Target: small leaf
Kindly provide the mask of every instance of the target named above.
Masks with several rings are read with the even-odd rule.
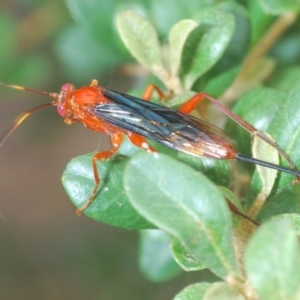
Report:
[[[264,11],[269,14],[278,15],[289,12],[299,12],[300,10],[299,0],[259,0],[259,2]]]
[[[260,138],[255,136],[253,139],[253,143],[252,147],[253,157],[260,160],[272,163],[275,165],[280,165],[279,155],[278,151],[271,146]],[[273,169],[257,165],[256,168],[262,183],[262,187],[260,193],[265,199],[270,194],[274,185],[277,175],[278,171]],[[264,133],[266,136],[272,140],[271,136],[266,133]]]
[[[140,63],[149,70],[162,81],[165,81],[167,77],[167,72],[164,67],[162,63],[161,50],[157,35],[152,25],[145,19],[139,15],[131,11],[128,11],[118,14],[116,20],[118,29],[121,37],[124,43],[130,52],[137,60]]]
[[[300,276],[300,251],[299,244],[296,233],[291,224],[288,220],[283,220],[273,219],[262,225],[254,234],[250,240],[245,255],[245,269],[248,277],[251,284],[258,294],[260,300],[273,300],[296,299],[295,297],[299,288]]]
[[[98,163],[98,169],[101,180],[101,184],[98,192],[92,204],[83,212],[89,217],[102,222],[115,226],[127,229],[134,229],[153,228],[153,226],[139,215],[132,207],[127,198],[123,186],[123,179],[124,169],[128,159],[127,157],[116,155],[109,160]],[[62,177],[62,182],[65,189],[73,204],[79,208],[88,200],[95,186],[95,182],[92,167],[92,158],[93,154],[86,154],[73,159],[67,166]]]
[[[298,80],[289,93],[286,97],[282,99],[280,107],[275,117],[270,124],[268,128],[268,131],[280,147],[285,150],[285,151],[296,165],[296,166],[300,166],[300,157],[299,153],[300,145],[300,125],[299,110],[300,88],[300,80]],[[281,172],[279,172],[276,182],[276,191],[277,193],[283,189],[292,182],[294,176]],[[283,159],[282,161],[286,166],[287,164]]]
[[[285,214],[300,213],[300,205],[299,198],[295,194],[288,190],[285,190],[273,198],[268,200],[262,208],[259,213],[257,217],[258,220],[264,221],[269,219],[275,216]]]
[[[285,98],[286,94],[270,88],[257,88],[249,92],[239,99],[233,107],[233,112],[252,125],[256,128],[262,131],[268,131],[269,126],[276,114],[280,109],[280,105]],[[235,145],[239,152],[245,155],[251,156],[251,143],[250,134],[247,132],[231,119],[228,119],[226,126],[226,131],[235,141]]]
[[[256,45],[268,29],[274,20],[274,16],[271,15],[266,13],[262,8],[260,4],[260,0],[253,0],[248,3],[248,12],[251,23],[251,31],[252,45]]]
[[[232,15],[221,11],[215,8],[204,9],[193,18],[200,25],[194,30],[193,30],[186,41],[182,57],[182,62],[181,75],[185,89],[189,90],[197,79],[211,68],[220,58],[224,52],[232,36],[234,28],[234,19]]]
[[[140,233],[139,265],[141,270],[146,277],[150,280],[156,282],[160,282],[168,280],[172,278],[181,272],[181,269],[178,265],[174,260],[171,253],[170,248],[171,236],[162,231],[158,230],[141,230]]]
[[[187,250],[177,238],[173,238],[171,245],[171,249],[174,257],[177,263],[186,271],[192,271],[201,270],[205,268],[204,262],[191,255]]]
[[[224,278],[230,274],[234,275],[238,274],[232,242],[232,232],[230,215],[225,201],[220,192],[205,176],[178,162],[164,155],[156,154],[141,153],[130,160],[126,168],[124,181],[126,192],[132,204],[139,213],[159,227],[178,238],[192,255],[199,259],[203,259],[206,265],[217,275]]]
[[[209,2],[205,0],[190,0],[188,1],[182,0],[164,1],[158,0],[151,0],[150,5],[150,14],[155,23],[156,27],[159,30],[160,36],[167,36],[170,29],[173,25],[182,20],[189,18],[195,14],[195,12],[201,11],[205,7],[214,5],[213,1]]]
[[[198,283],[190,285],[186,287],[179,293],[175,296],[174,300],[202,300],[205,293],[212,285],[211,283],[201,282],[203,283]]]
[[[169,35],[170,54],[171,72],[173,76],[175,76],[179,75],[181,60],[182,53],[186,40],[191,32],[197,27],[198,27],[198,23],[192,20],[186,19],[188,20],[183,20],[174,25],[171,29]]]
[[[225,70],[227,71],[220,74],[217,74],[217,76],[214,72],[214,77],[208,80],[208,81],[205,85],[201,90],[202,90],[215,98],[217,98],[221,96],[231,84],[235,78],[236,78],[240,71],[241,65],[239,65],[232,68]]]
[[[241,294],[232,286],[223,282],[217,282],[212,285],[205,293],[203,298],[201,299],[206,300],[248,300]]]

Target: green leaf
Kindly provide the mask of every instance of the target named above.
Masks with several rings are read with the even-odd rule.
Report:
[[[259,0],[259,2],[264,11],[269,14],[278,15],[289,12],[299,12],[300,10],[299,0]]]
[[[221,11],[215,8],[208,8],[203,10],[192,18],[200,25],[195,29],[193,30],[186,41],[182,57],[181,77],[186,90],[189,90],[197,79],[211,68],[220,58],[224,52],[232,36],[234,28],[234,19],[232,15]]]
[[[138,62],[148,69],[157,77],[164,82],[167,78],[167,72],[164,67],[162,63],[161,50],[157,35],[152,25],[145,19],[141,16],[131,11],[128,11],[118,14],[116,20],[119,33],[125,45],[133,56],[137,59]]]
[[[190,155],[184,153],[178,152],[178,159],[183,162],[187,164],[197,171],[199,171],[204,174],[212,181],[217,185],[229,187],[231,180],[231,166],[229,160],[225,160],[203,157],[197,157]]]
[[[241,294],[232,286],[226,283],[222,282],[217,282],[212,285],[205,293],[203,298],[201,299],[206,300],[246,300],[246,298]]]
[[[268,131],[273,138],[281,148],[285,150],[285,151],[296,165],[300,167],[300,157],[299,153],[300,145],[300,122],[299,113],[300,85],[300,80],[298,80],[291,90],[287,97],[283,98],[281,102],[280,108],[276,114],[275,118],[272,121],[269,126]],[[281,172],[280,171],[276,181],[276,191],[277,193],[283,189],[292,182],[294,176]],[[282,161],[286,166],[287,164],[283,159]]]
[[[280,108],[282,101],[286,98],[286,94],[278,91],[274,89],[261,87],[262,88],[257,88],[244,95],[241,99],[239,99],[233,107],[232,111],[246,121],[252,125],[256,128],[262,131],[267,131],[271,122]],[[235,141],[235,145],[239,152],[245,155],[251,156],[251,143],[250,134],[232,120],[228,119],[226,126],[226,131]]]
[[[217,98],[222,95],[225,91],[230,85],[239,73],[240,71],[241,66],[239,65],[237,66],[232,68],[228,70],[228,69],[224,72],[219,75],[215,75],[210,79],[208,81],[201,90],[214,97],[215,98]]]
[[[280,71],[276,73],[280,73],[283,67],[294,66],[298,66],[299,64],[300,50],[300,40],[298,39],[299,33],[298,31],[293,31],[289,34],[287,34],[280,39],[274,46],[270,52],[270,56],[272,56],[276,61],[278,68]]]
[[[291,223],[298,236],[299,236],[300,232],[300,214],[298,213],[285,213],[287,214],[283,214],[275,216],[273,219],[278,219],[289,220]]]
[[[98,192],[92,204],[84,212],[85,215],[96,220],[115,226],[127,229],[134,229],[153,228],[153,226],[142,217],[133,209],[126,196],[123,186],[123,180],[124,168],[129,158],[120,155],[116,155],[109,160],[98,163],[98,169],[101,180],[101,184]],[[79,208],[88,200],[95,186],[95,182],[92,167],[92,158],[93,154],[86,154],[73,159],[67,166],[62,177],[62,182],[65,189],[73,204]]]
[[[279,155],[278,151],[273,147],[264,141],[260,138],[255,136],[253,139],[253,143],[252,147],[253,157],[260,160],[269,162],[275,165],[280,165]],[[273,169],[264,167],[257,164],[256,169],[257,173],[258,172],[262,185],[260,192],[261,196],[266,198],[271,192],[275,182],[277,175],[278,171]],[[266,133],[264,134],[272,140],[271,136]]]
[[[300,76],[300,66],[293,66],[283,70],[279,73],[276,74],[268,83],[269,86],[275,88],[280,91],[282,91],[288,93],[291,89],[296,83],[299,80]]]
[[[179,74],[181,63],[181,58],[184,46],[185,43],[189,35],[194,29],[198,27],[198,23],[192,20],[182,20],[173,26],[170,31],[169,36],[170,53],[171,73],[174,76],[180,75]]]
[[[151,15],[156,28],[158,28],[160,35],[164,37],[167,36],[169,31],[172,26],[181,20],[190,18],[197,12],[208,6],[211,6],[218,1],[214,0],[209,2],[205,0],[190,0],[188,1],[182,0],[164,1],[158,0],[151,0],[150,5],[150,15]]]
[[[172,278],[181,272],[181,269],[178,265],[174,260],[171,253],[170,248],[171,236],[162,231],[158,230],[140,230],[139,262],[139,266],[144,275],[150,280],[156,282],[160,282],[168,280]]]
[[[172,255],[173,253],[174,258],[179,265],[186,271],[192,271],[201,270],[205,268],[207,268],[206,267],[202,261],[190,254],[180,241],[179,239],[175,238],[173,238],[171,245]]]
[[[263,207],[259,213],[257,217],[257,219],[263,221],[268,219],[274,216],[285,214],[297,213],[300,214],[300,203],[299,198],[295,194],[290,191],[286,190],[284,190],[284,191],[268,201],[267,202]]]
[[[300,251],[299,244],[296,233],[291,224],[288,220],[282,220],[274,219],[262,225],[254,234],[250,240],[245,255],[245,270],[251,284],[258,294],[260,300],[267,300],[296,299],[296,295],[299,288],[300,276]]]
[[[224,187],[220,186],[218,187],[225,199],[229,201],[238,209],[238,211],[243,213],[243,211],[244,211],[241,203],[236,197],[234,193],[230,190]]]
[[[260,40],[274,20],[274,16],[272,16],[266,13],[262,8],[260,4],[260,0],[252,0],[248,2],[248,10],[249,16],[251,23],[251,31],[252,45],[254,45]]]
[[[217,187],[212,184],[207,178],[188,167],[164,155],[156,154],[141,153],[130,160],[126,168],[124,180],[126,192],[134,208],[150,222],[178,238],[190,253],[197,258],[204,260],[206,265],[217,275],[224,278],[230,274],[234,275],[238,274],[232,242],[232,232],[230,215],[226,203]]]
[[[189,285],[186,287],[179,293],[175,296],[174,300],[198,300],[203,299],[203,297],[205,293],[212,285],[211,283],[201,282],[203,283],[198,283],[190,285]]]
[[[197,90],[203,90],[208,92],[208,93],[212,92],[212,96],[218,97],[228,88],[235,78],[234,75],[235,72],[237,76],[237,72],[241,65],[245,57],[249,50],[250,36],[250,24],[249,20],[248,11],[241,5],[235,2],[231,1],[226,1],[218,4],[217,8],[226,13],[232,14],[234,18],[234,23],[239,25],[235,27],[230,42],[227,47],[222,56],[214,66],[205,74],[205,78],[204,80],[211,81],[211,80],[215,81],[215,90],[206,91],[206,86]],[[202,77],[198,82],[203,84],[203,80]],[[218,81],[221,84],[218,87]],[[236,47],[237,44],[240,47]]]

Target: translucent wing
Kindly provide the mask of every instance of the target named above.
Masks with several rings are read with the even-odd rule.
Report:
[[[149,138],[176,150],[196,155],[203,155],[215,157],[221,157],[220,150],[224,148],[224,144],[229,144],[229,139],[222,130],[207,122],[186,114],[128,95],[113,91],[109,89],[103,89],[102,92],[112,103],[97,104],[92,109],[93,114],[116,126]]]

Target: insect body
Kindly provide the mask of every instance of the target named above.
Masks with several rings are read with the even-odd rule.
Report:
[[[300,171],[298,171],[288,155],[271,140],[262,133],[224,107],[209,95],[202,93],[196,95],[192,98],[177,111],[160,105],[149,102],[153,89],[157,91],[161,98],[165,96],[157,86],[150,85],[141,99],[98,86],[97,80],[93,80],[91,85],[77,89],[71,84],[64,84],[59,94],[42,92],[18,86],[2,84],[17,89],[31,91],[47,95],[55,99],[51,103],[42,105],[21,115],[11,129],[0,143],[0,147],[6,139],[19,125],[25,119],[32,113],[46,106],[56,106],[58,113],[68,125],[78,121],[93,131],[110,134],[112,146],[110,150],[96,153],[92,159],[92,164],[95,182],[95,186],[89,198],[81,208],[77,209],[77,213],[81,214],[92,202],[98,190],[100,183],[96,162],[100,160],[106,160],[116,153],[123,140],[125,134],[133,144],[150,152],[155,152],[154,148],[149,145],[146,138],[154,140],[170,148],[195,156],[203,156],[221,159],[236,159],[264,166],[300,176]],[[207,98],[248,131],[259,136],[274,147],[287,159],[291,168],[286,168],[242,155],[235,150],[230,141],[223,131],[211,124],[188,114],[204,98]]]

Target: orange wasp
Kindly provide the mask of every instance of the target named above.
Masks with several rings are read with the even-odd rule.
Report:
[[[276,143],[225,107],[212,97],[205,93],[197,94],[181,106],[179,110],[175,110],[153,103],[149,101],[155,90],[162,99],[165,94],[157,87],[151,84],[146,90],[142,99],[99,86],[97,81],[93,80],[91,85],[76,89],[73,85],[68,83],[63,85],[59,94],[40,91],[15,85],[10,85],[0,82],[0,84],[15,89],[33,92],[49,96],[54,99],[52,102],[41,105],[21,114],[0,143],[0,148],[14,130],[32,113],[48,106],[56,106],[58,114],[64,119],[65,123],[70,125],[74,122],[80,122],[86,127],[97,132],[109,134],[112,146],[110,150],[96,153],[92,158],[92,164],[95,186],[89,198],[83,206],[75,211],[80,215],[93,202],[100,185],[100,178],[96,163],[101,160],[106,160],[115,154],[122,143],[125,134],[133,144],[142,149],[151,152],[157,151],[148,143],[147,138],[156,141],[172,149],[199,157],[204,156],[219,159],[235,159],[285,172],[300,177],[300,172],[289,157]],[[204,99],[209,100],[231,118],[253,135],[258,136],[278,150],[285,157],[291,168],[287,168],[240,154],[232,145],[230,140],[222,130],[208,122],[188,114]]]

